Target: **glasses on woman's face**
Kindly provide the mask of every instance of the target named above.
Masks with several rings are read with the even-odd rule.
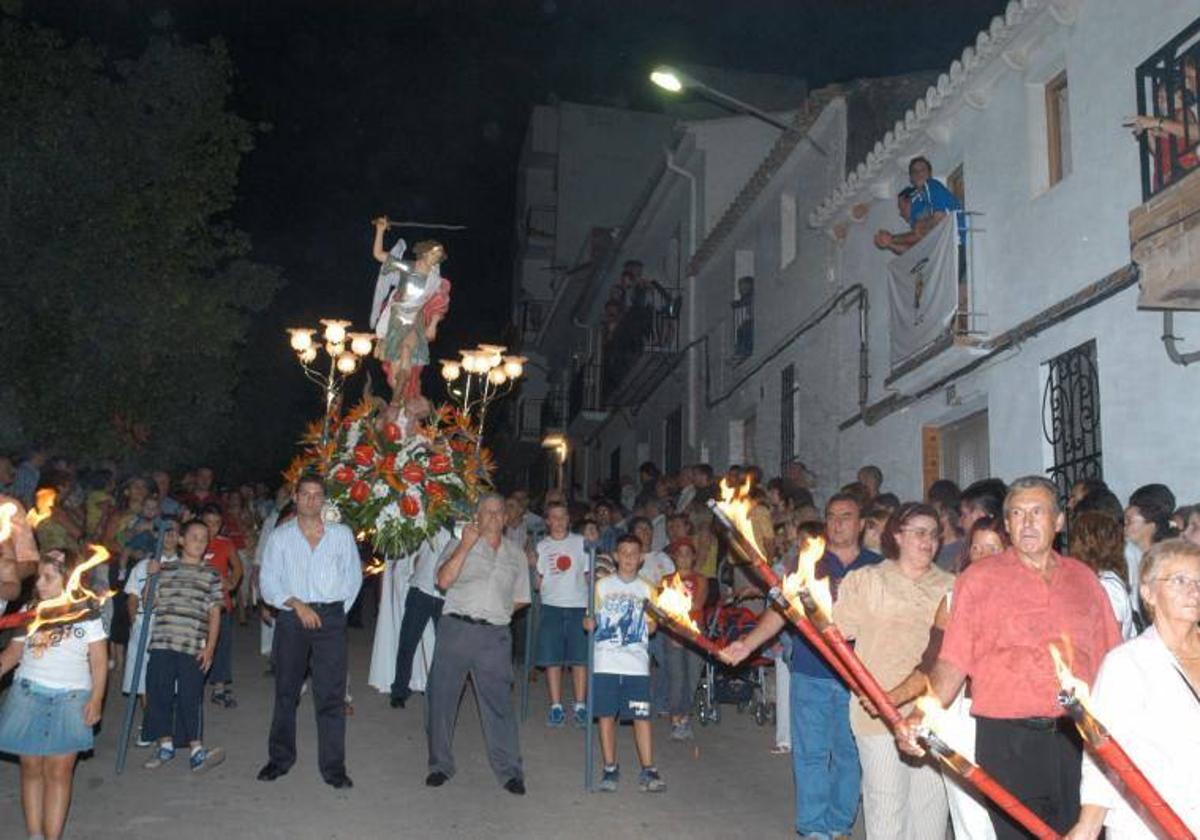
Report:
[[[1180,573],[1168,576],[1155,578],[1155,580],[1164,583],[1176,594],[1184,594],[1190,590],[1200,593],[1200,578],[1190,576]]]

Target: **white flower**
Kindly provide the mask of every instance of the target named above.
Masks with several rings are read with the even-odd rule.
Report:
[[[324,523],[337,523],[341,521],[341,512],[337,505],[332,500],[328,500],[323,504],[322,515]]]
[[[347,435],[345,447],[346,451],[352,451],[361,438],[362,432],[362,420],[353,423],[349,429]]]
[[[394,500],[381,509],[377,517],[376,522],[377,528],[381,528],[387,524],[400,518],[401,515],[399,507]]]
[[[372,496],[377,499],[386,498],[389,494],[389,487],[385,482],[377,481],[372,488]]]

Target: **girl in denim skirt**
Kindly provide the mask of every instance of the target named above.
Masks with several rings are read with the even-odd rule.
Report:
[[[44,626],[30,636],[16,636],[0,654],[0,677],[16,666],[13,683],[0,704],[0,750],[20,757],[22,802],[28,835],[31,840],[57,840],[61,836],[71,796],[73,772],[78,752],[93,748],[93,728],[100,718],[107,674],[107,641],[100,619],[91,617],[73,623]],[[42,555],[36,585],[38,599],[45,600],[60,595],[76,559],[59,550]]]

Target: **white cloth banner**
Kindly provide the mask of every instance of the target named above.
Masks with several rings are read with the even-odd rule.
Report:
[[[400,634],[410,578],[413,568],[414,556],[407,556],[394,561],[388,561],[381,578],[380,601],[367,684],[382,693],[389,693],[395,674],[396,658],[400,640]],[[411,691],[424,692],[436,638],[433,622],[429,621],[426,626],[414,657],[412,674],[409,685]]]
[[[918,353],[943,335],[956,314],[958,303],[958,239],[956,221],[951,213],[911,249],[893,259],[888,265],[889,275],[890,340],[891,364],[893,368]]]

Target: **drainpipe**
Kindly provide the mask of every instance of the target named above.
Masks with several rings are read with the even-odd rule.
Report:
[[[1184,354],[1179,351],[1177,344],[1180,338],[1173,333],[1173,320],[1174,312],[1166,309],[1163,313],[1163,333],[1161,337],[1167,354],[1171,361],[1177,365],[1184,366],[1200,361],[1200,350]]]
[[[664,146],[665,165],[668,170],[687,179],[689,183],[689,235],[688,258],[689,263],[696,250],[697,244],[697,180],[693,173],[675,163],[672,151]],[[697,351],[694,347],[688,353],[687,367],[688,395],[687,442],[689,446],[694,448],[696,444],[698,419],[698,368]],[[695,276],[690,275],[684,280],[687,287],[687,326],[688,332],[687,339],[690,346],[695,342],[697,327],[697,307],[696,280]]]

